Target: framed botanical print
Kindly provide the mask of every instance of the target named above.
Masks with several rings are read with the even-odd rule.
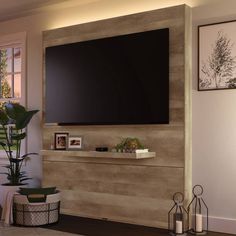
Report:
[[[235,31],[236,25],[236,21],[229,21],[225,22],[203,25],[198,26],[198,90],[201,91],[211,90],[228,89],[232,89],[236,88],[236,35]]]

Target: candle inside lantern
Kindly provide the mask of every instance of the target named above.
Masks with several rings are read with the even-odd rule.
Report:
[[[196,232],[202,232],[202,215],[200,214],[196,214]]]
[[[176,221],[176,233],[178,234],[182,234],[183,233],[182,228],[182,221]]]

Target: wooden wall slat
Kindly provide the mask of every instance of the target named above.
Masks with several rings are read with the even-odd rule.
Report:
[[[74,215],[88,216],[94,218],[106,218],[117,221],[167,228],[167,214],[172,202],[172,195],[177,191],[183,192],[188,201],[191,195],[191,100],[190,96],[191,86],[191,78],[190,74],[191,68],[191,46],[190,8],[185,5],[173,7],[146,12],[68,27],[43,32],[43,53],[45,57],[45,47],[93,39],[163,28],[170,28],[170,124],[162,125],[132,125],[110,126],[75,126],[71,127],[51,126],[43,125],[43,149],[50,149],[54,132],[66,131],[73,135],[83,135],[84,148],[88,150],[94,150],[96,146],[104,145],[111,148],[120,141],[122,137],[137,137],[152,151],[156,152],[156,158],[145,160],[115,160],[104,158],[83,158],[56,156],[43,156],[43,185],[55,185],[62,190],[62,211]],[[45,103],[45,96],[42,102]]]

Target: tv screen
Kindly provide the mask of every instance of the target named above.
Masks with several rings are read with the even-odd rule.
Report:
[[[164,124],[169,123],[169,28],[161,29],[93,40],[51,47],[46,48],[46,78],[45,123],[51,123],[84,125],[137,124]]]

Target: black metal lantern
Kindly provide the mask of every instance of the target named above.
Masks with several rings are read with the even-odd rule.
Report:
[[[207,234],[208,230],[208,208],[205,202],[202,197],[203,191],[203,187],[200,185],[195,185],[193,188],[193,198],[188,207],[188,224],[193,226],[189,229],[189,233],[196,235],[203,235]],[[202,216],[205,215],[205,217]],[[192,222],[192,224],[189,223]]]
[[[182,193],[178,192],[176,192],[173,196],[174,205],[173,206],[170,210],[168,214],[168,230],[171,236],[172,235],[186,235],[186,228],[185,224],[186,220],[187,212],[183,206],[184,196]]]

